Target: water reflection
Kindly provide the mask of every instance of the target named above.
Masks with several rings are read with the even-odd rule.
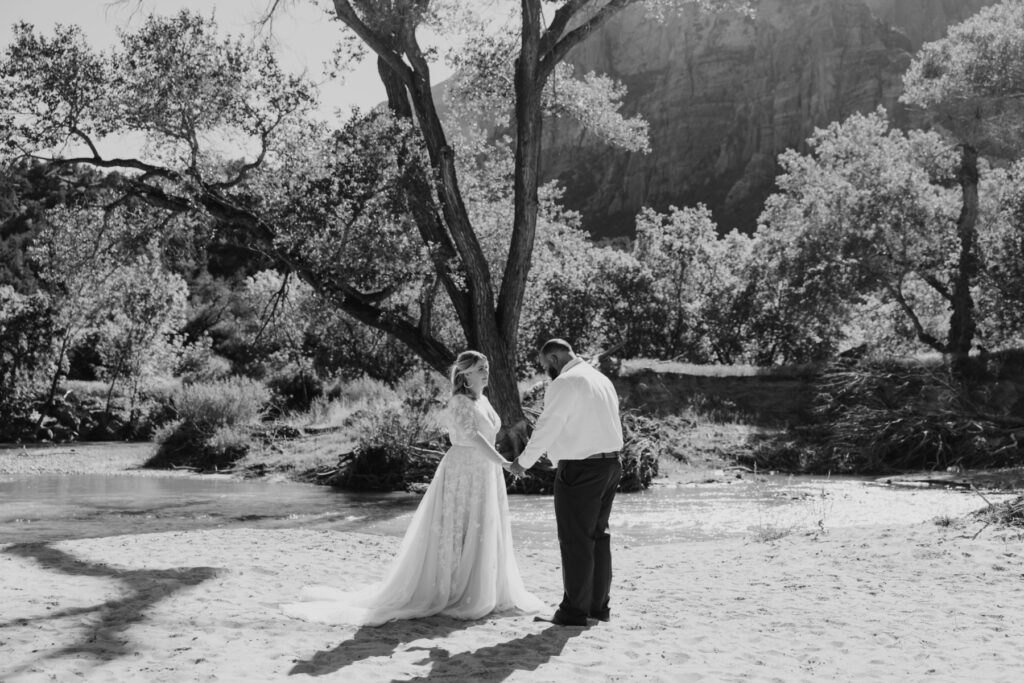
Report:
[[[375,494],[340,493],[327,488],[283,482],[242,481],[224,477],[146,477],[122,475],[25,475],[0,480],[0,543],[53,541],[58,539],[234,526],[266,528],[319,528],[402,535],[419,500],[419,495],[399,493]],[[955,517],[985,504],[975,495],[943,490],[894,490],[854,479],[828,479],[805,477],[760,477],[728,483],[653,487],[648,492],[618,495],[612,517],[613,533],[618,544],[671,542],[708,539],[772,528],[788,530],[910,523],[945,515]],[[517,544],[525,548],[554,543],[553,507],[549,496],[511,496],[510,507]]]

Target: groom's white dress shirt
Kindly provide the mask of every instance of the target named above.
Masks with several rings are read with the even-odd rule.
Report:
[[[596,454],[618,451],[624,446],[619,411],[619,400],[611,381],[588,363],[577,357],[563,367],[558,377],[551,381],[545,392],[544,407],[526,447],[517,460],[522,467],[528,469],[545,453],[554,466],[561,460],[580,460]]]

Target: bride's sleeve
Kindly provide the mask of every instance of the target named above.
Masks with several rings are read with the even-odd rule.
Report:
[[[451,397],[448,404],[448,420],[449,426],[452,431],[467,436],[471,436],[477,433],[478,429],[476,410],[473,402],[467,397],[463,395],[456,395]]]

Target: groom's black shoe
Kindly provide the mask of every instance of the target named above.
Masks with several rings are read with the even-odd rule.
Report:
[[[595,619],[601,622],[609,622],[611,618],[610,610],[605,610],[601,612],[594,612],[590,614],[590,619]]]
[[[566,618],[557,612],[552,617],[546,618],[537,616],[533,618],[535,622],[546,622],[561,626],[573,626],[584,627],[588,626],[587,618],[579,619]]]

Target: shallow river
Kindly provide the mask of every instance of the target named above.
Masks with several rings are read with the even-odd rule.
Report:
[[[414,494],[353,494],[305,484],[243,480],[214,476],[159,477],[116,474],[112,475],[28,475],[0,476],[0,542],[47,542],[60,539],[218,527],[303,528],[350,530],[401,536],[420,497]],[[985,505],[978,495],[955,491],[895,489],[856,479],[774,476],[715,484],[657,485],[647,492],[617,495],[612,516],[613,537],[616,544],[677,542],[740,535],[754,536],[770,530],[791,531],[920,522],[941,516],[955,517]],[[516,543],[526,548],[554,542],[553,510],[550,496],[509,496],[513,528]],[[987,495],[991,501],[1007,499],[1006,495]]]

